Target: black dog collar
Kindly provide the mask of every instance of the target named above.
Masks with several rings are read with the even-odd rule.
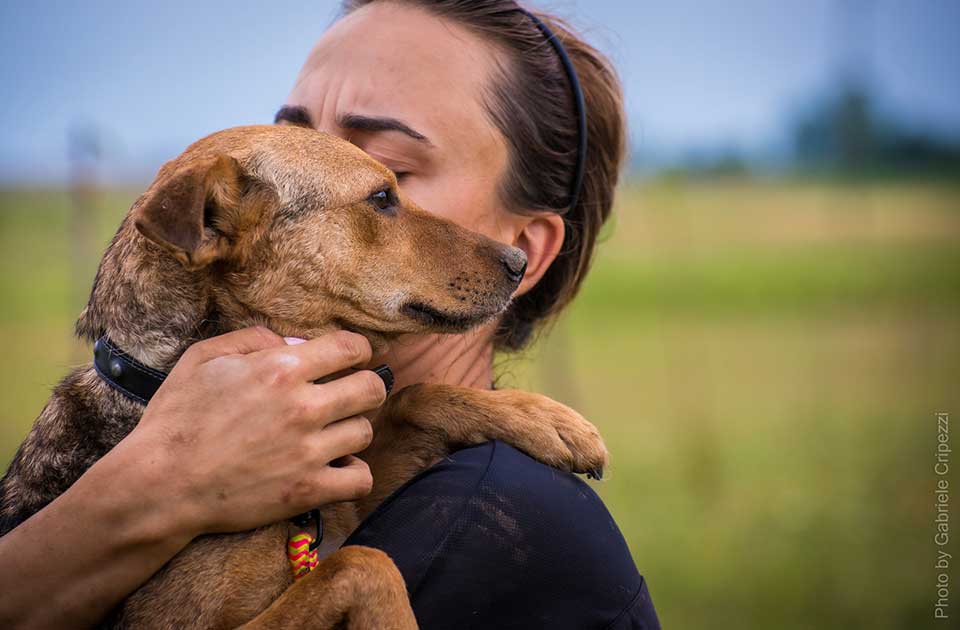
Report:
[[[123,351],[104,334],[94,344],[94,367],[99,376],[110,386],[131,400],[146,405],[162,384],[168,374],[141,363]],[[323,535],[323,523],[319,510],[313,509],[290,520],[299,527],[306,527],[313,519],[317,535],[309,547],[312,552],[320,545]]]
[[[167,375],[163,372],[145,365],[123,351],[104,335],[95,342],[94,349],[94,366],[99,376],[110,386],[128,398],[145,406],[160,387]]]

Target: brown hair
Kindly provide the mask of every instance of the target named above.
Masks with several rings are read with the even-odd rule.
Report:
[[[499,184],[499,193],[506,207],[514,211],[549,211],[564,216],[565,236],[561,251],[535,287],[516,299],[500,321],[494,341],[499,349],[518,350],[527,343],[537,325],[562,310],[575,295],[590,265],[600,229],[611,213],[614,191],[625,154],[625,120],[622,91],[617,76],[608,59],[579,37],[559,18],[540,12],[532,12],[549,27],[564,46],[577,73],[585,101],[588,142],[582,187],[575,207],[568,207],[578,154],[578,119],[571,84],[557,53],[529,15],[525,14],[514,0],[344,0],[343,7],[345,14],[378,1],[404,2],[461,25],[504,53],[504,65],[489,90],[486,106],[492,120],[508,143],[508,173]]]

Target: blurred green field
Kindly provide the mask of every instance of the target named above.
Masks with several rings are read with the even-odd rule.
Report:
[[[500,383],[534,387],[576,406],[600,427],[612,449],[613,464],[598,488],[622,528],[667,628],[919,628],[932,626],[935,411],[960,412],[960,188],[946,183],[825,183],[743,180],[696,182],[668,178],[630,185],[620,195],[619,213],[582,295],[546,341],[522,356],[499,360]],[[0,191],[0,341],[7,357],[0,364],[0,463],[6,465],[55,383],[74,362],[86,361],[86,351],[71,339],[71,326],[89,287],[97,257],[135,193],[103,193],[88,220],[71,223],[68,195],[53,191]],[[70,235],[89,228],[97,245],[93,254],[82,252]]]

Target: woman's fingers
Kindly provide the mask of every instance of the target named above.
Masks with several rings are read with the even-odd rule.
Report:
[[[202,363],[218,357],[234,354],[247,354],[279,347],[286,346],[283,338],[266,328],[257,326],[234,331],[193,344],[183,356],[198,363]]]
[[[312,382],[329,375],[370,361],[372,351],[369,341],[361,335],[346,331],[338,331],[314,339],[288,345],[281,337],[282,347],[272,347],[250,357],[268,371],[277,374],[288,374],[293,378],[302,382]]]
[[[372,488],[373,481],[369,466],[358,458],[350,456],[343,459],[343,464],[337,467],[329,466],[323,468],[317,474],[317,487],[321,489],[321,496],[316,497],[316,504],[321,504],[358,499],[369,494]]]
[[[361,414],[378,407],[385,401],[387,392],[384,380],[371,370],[362,370],[323,384],[307,386],[310,391],[308,395],[313,400],[313,412],[320,418],[327,418],[328,422]]]
[[[346,419],[331,423],[315,434],[314,441],[317,456],[324,465],[331,464],[340,465],[339,459],[359,452],[368,447],[373,438],[373,430],[370,421],[362,416],[355,416]]]

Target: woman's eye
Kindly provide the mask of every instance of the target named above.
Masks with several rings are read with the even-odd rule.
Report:
[[[379,212],[392,214],[395,210],[396,199],[390,190],[385,189],[374,193],[369,197],[370,201]]]

